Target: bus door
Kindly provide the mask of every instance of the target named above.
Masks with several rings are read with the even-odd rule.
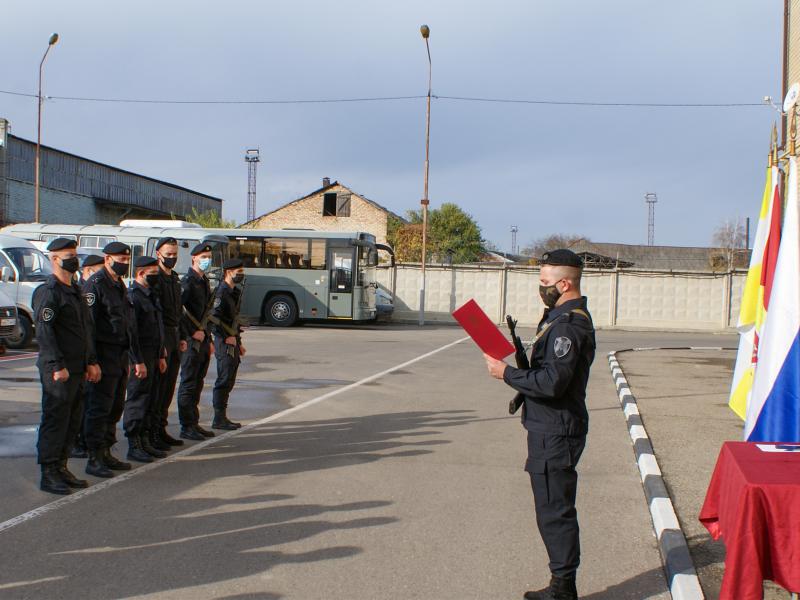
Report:
[[[352,318],[353,296],[353,275],[355,252],[355,248],[351,246],[328,247],[328,262],[330,275],[329,298],[328,304],[329,308],[328,313],[329,318]]]

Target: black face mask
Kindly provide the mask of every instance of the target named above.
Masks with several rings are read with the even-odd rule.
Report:
[[[233,283],[236,284],[241,284],[244,280],[246,275],[242,274],[235,274],[233,278]]]
[[[79,259],[76,257],[72,257],[67,259],[61,259],[61,268],[70,273],[74,273],[78,271],[79,267]]]
[[[557,286],[555,284],[548,286],[539,285],[539,290],[540,296],[545,306],[552,309],[556,304],[562,293],[558,291]]]
[[[162,263],[165,268],[170,270],[174,268],[177,262],[177,258],[175,257],[162,257]]]
[[[128,272],[129,266],[127,263],[123,263],[115,261],[112,261],[111,268],[114,273],[120,277],[126,275]]]
[[[148,287],[152,289],[157,287],[159,282],[159,274],[149,274],[144,277]]]

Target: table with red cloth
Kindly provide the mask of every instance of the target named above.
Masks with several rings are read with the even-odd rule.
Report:
[[[763,580],[770,580],[790,591],[800,591],[800,451],[786,452],[767,452],[760,449],[755,442],[725,442],[721,449],[699,518],[714,539],[723,538],[726,546],[725,570],[719,600],[761,600],[763,593]]]

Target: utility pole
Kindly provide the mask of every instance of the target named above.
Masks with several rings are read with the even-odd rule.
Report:
[[[518,254],[517,247],[517,240],[518,226],[512,224],[511,229],[511,254],[514,255]]]
[[[656,193],[649,192],[645,194],[645,200],[648,205],[648,246],[654,246],[655,213],[655,205],[658,201]]]
[[[247,221],[253,221],[256,217],[256,187],[257,165],[260,161],[259,148],[246,150],[244,159],[248,165],[248,182]]]
[[[426,111],[425,163],[424,164],[424,186],[423,197],[420,202],[422,211],[423,222],[422,237],[421,276],[419,298],[419,326],[424,325],[425,319],[426,269],[428,214],[429,199],[428,194],[429,172],[430,128],[431,88],[432,76],[432,67],[429,43],[430,28],[426,25],[421,25],[420,32],[426,45],[429,66],[428,73],[428,89]]]

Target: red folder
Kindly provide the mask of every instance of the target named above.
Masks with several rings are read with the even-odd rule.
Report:
[[[454,311],[452,315],[483,351],[497,360],[501,360],[515,351],[513,346],[481,308],[473,299]]]

